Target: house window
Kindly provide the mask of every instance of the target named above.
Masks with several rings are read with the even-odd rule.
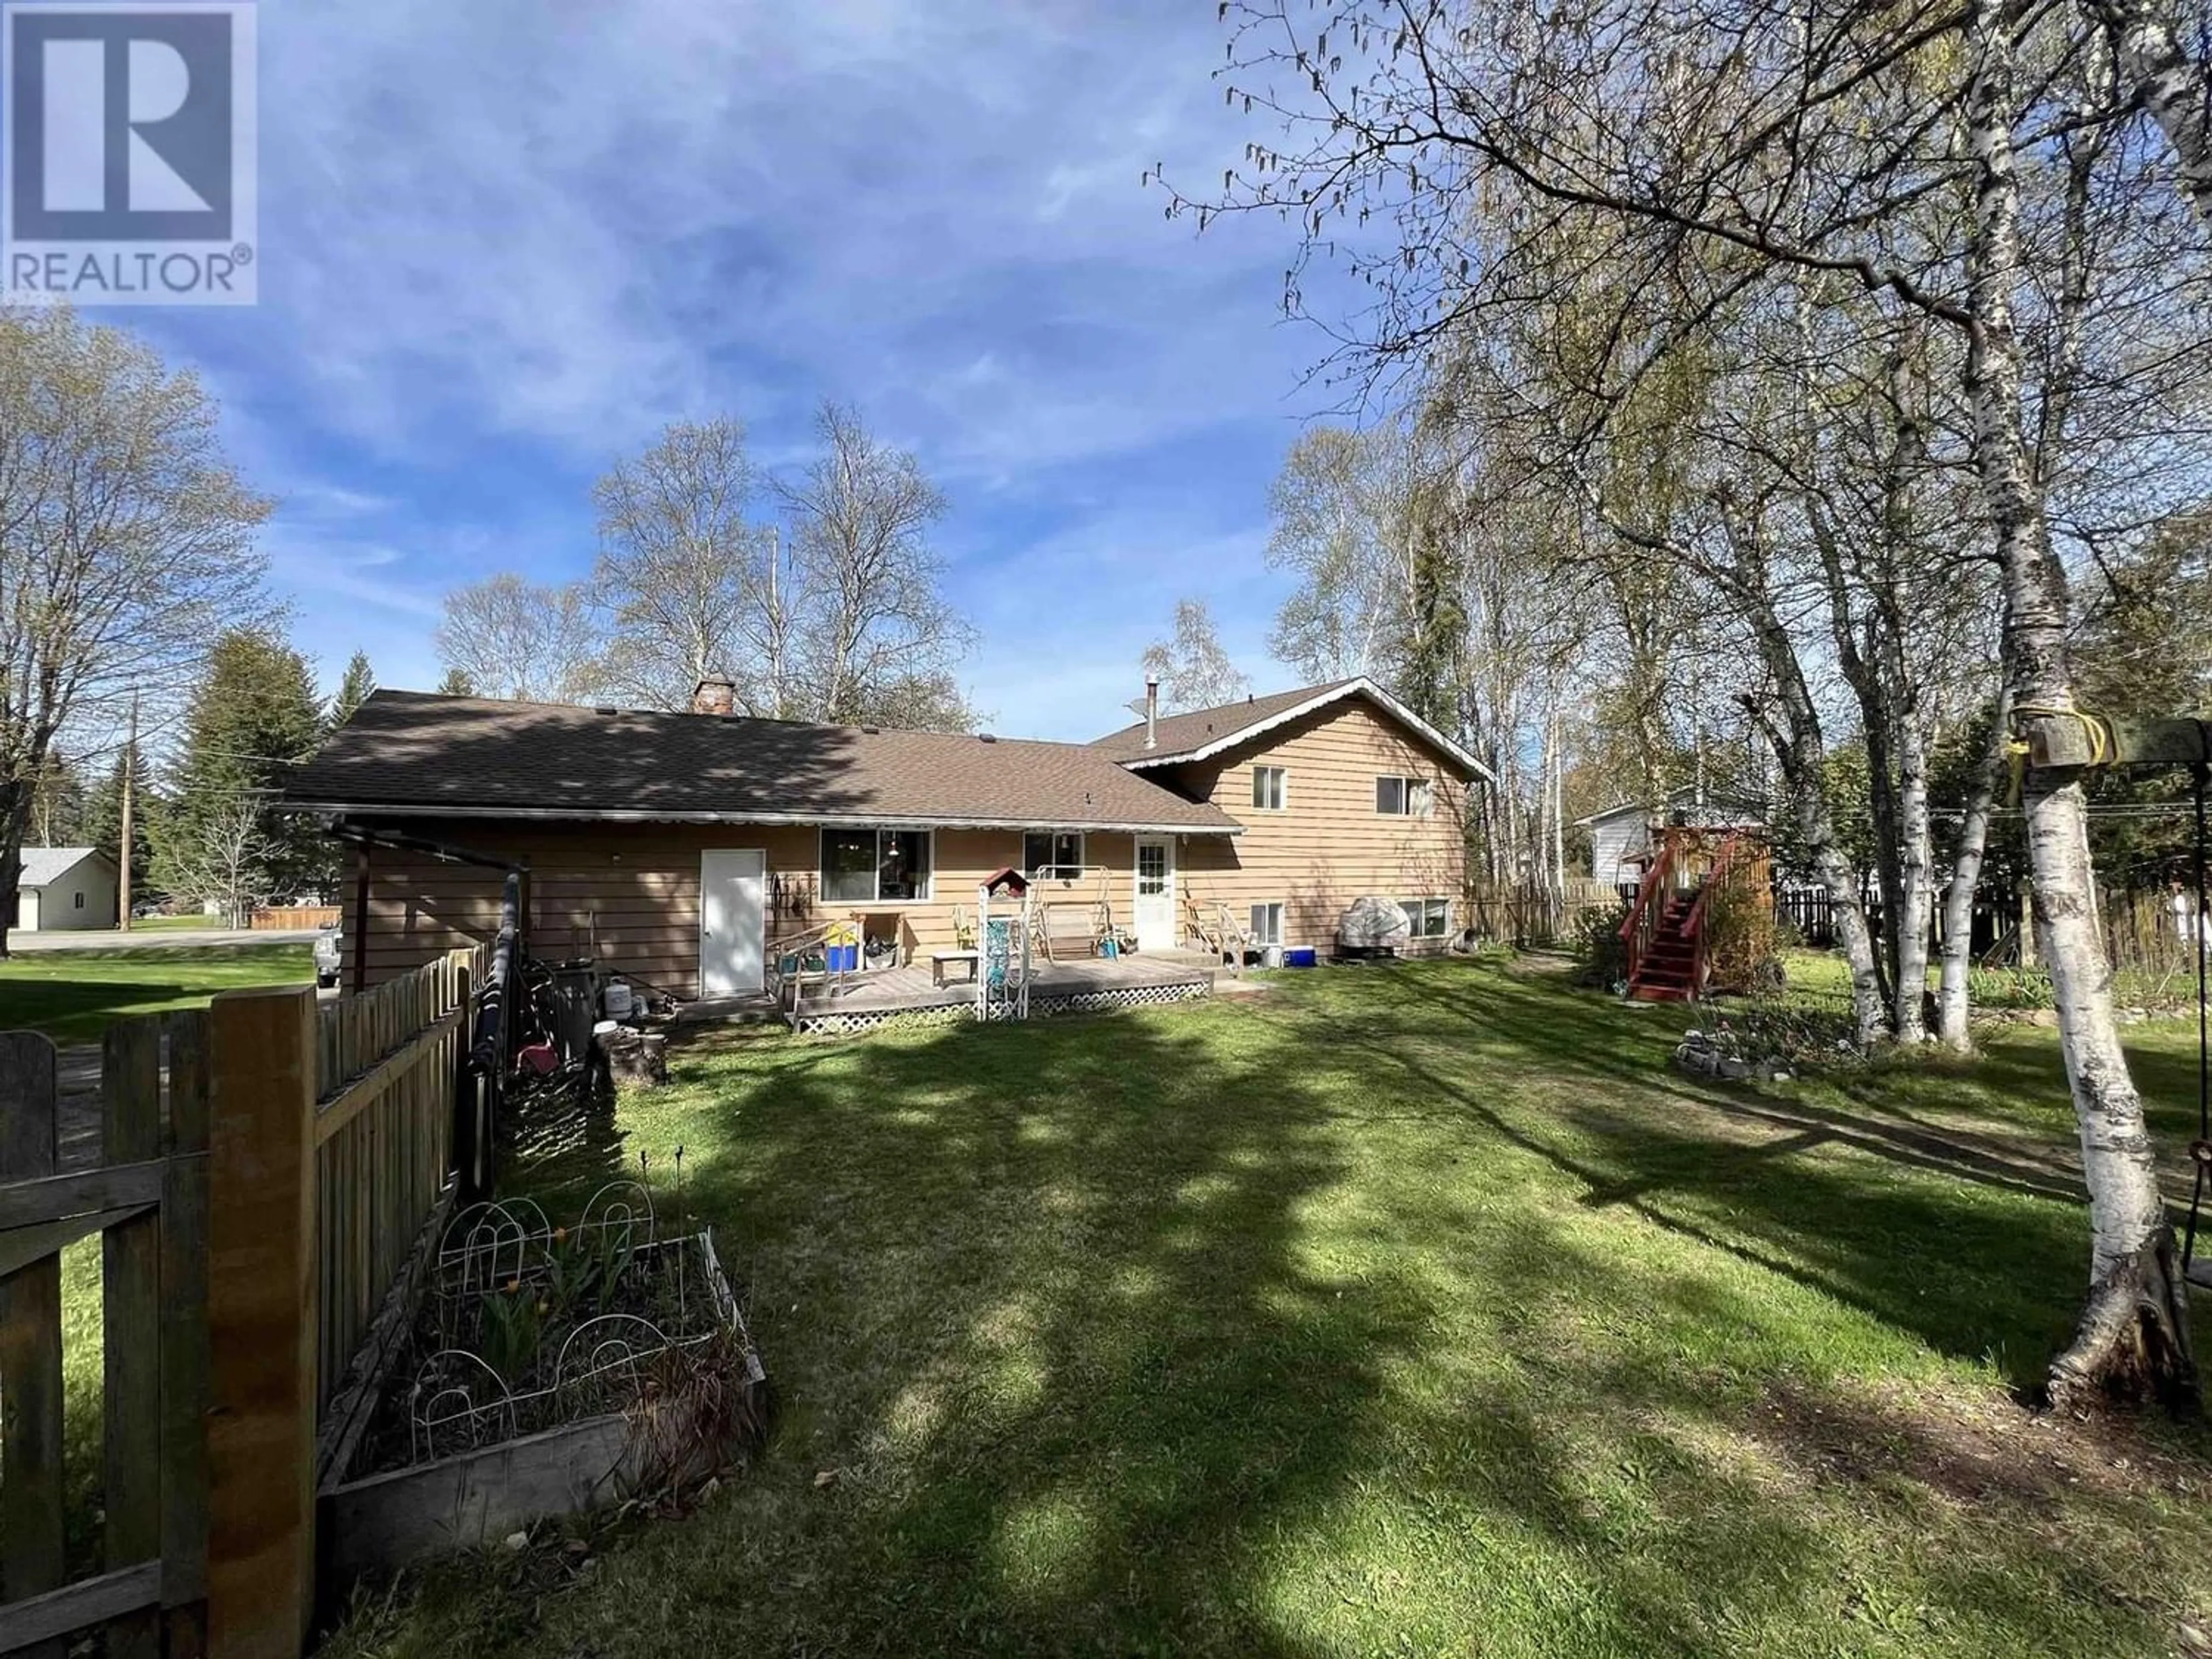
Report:
[[[1411,937],[1414,939],[1442,939],[1449,934],[1449,900],[1443,898],[1410,898],[1398,901],[1409,922]]]
[[[1085,854],[1085,837],[1081,832],[1034,830],[1024,833],[1022,869],[1032,878],[1041,879],[1075,880],[1080,874]]]
[[[85,908],[85,894],[82,891],[76,891],[74,895],[74,908],[80,910]]]
[[[1286,804],[1286,769],[1279,766],[1254,766],[1252,779],[1252,805],[1255,809],[1267,811],[1283,811]]]
[[[1376,779],[1376,811],[1380,815],[1426,817],[1431,815],[1432,802],[1431,787],[1426,780],[1413,777],[1384,775]]]
[[[1139,842],[1137,847],[1137,891],[1139,897],[1164,896],[1168,892],[1167,848],[1159,842]]]
[[[848,903],[927,900],[931,891],[932,842],[929,830],[826,830],[822,832],[821,890],[825,902]]]
[[[1249,915],[1249,933],[1252,942],[1257,945],[1280,945],[1283,942],[1283,905],[1279,902],[1252,904]]]

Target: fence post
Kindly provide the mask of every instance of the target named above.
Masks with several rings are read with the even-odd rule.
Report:
[[[51,1255],[0,1278],[0,1458],[6,1462],[6,1479],[0,1491],[0,1583],[8,1599],[21,1600],[61,1587],[64,1576],[64,1389],[59,1258]],[[53,1043],[35,1032],[0,1033],[0,1182],[54,1175],[57,1164],[57,1058]],[[30,1649],[31,1659],[58,1659],[66,1644],[59,1638]]]
[[[234,1659],[297,1659],[308,1631],[314,1600],[314,1454],[317,1407],[317,1246],[315,1208],[316,999],[312,988],[224,993],[213,1001],[208,1310],[211,1355],[207,1587],[210,1649]]]

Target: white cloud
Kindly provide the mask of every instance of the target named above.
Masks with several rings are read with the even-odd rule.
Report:
[[[1246,652],[1259,652],[1275,592],[1250,526],[1299,406],[1296,376],[1316,343],[1276,323],[1285,234],[1270,222],[1229,222],[1200,239],[1137,179],[1157,161],[1181,178],[1215,178],[1249,133],[1208,79],[1222,42],[1211,8],[1161,0],[1105,11],[1071,0],[957,6],[863,0],[708,7],[672,0],[584,5],[560,0],[388,0],[384,5],[287,8],[262,28],[263,304],[249,313],[166,313],[149,325],[209,374],[241,465],[283,501],[269,544],[312,648],[342,663],[351,634],[371,628],[418,672],[439,593],[504,565],[548,580],[580,574],[591,560],[589,478],[668,419],[727,409],[747,418],[761,459],[787,467],[803,457],[817,398],[856,400],[880,431],[915,448],[956,503],[946,536],[992,643],[978,675],[1012,686],[1025,624],[985,598],[1000,574],[1073,565],[1144,587],[1134,607],[1116,589],[1076,586],[1072,643],[1117,653],[1158,623],[1127,620],[1202,585]]]

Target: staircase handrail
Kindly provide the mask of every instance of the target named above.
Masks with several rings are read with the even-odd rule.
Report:
[[[1628,915],[1618,933],[1626,950],[1626,977],[1632,981],[1655,933],[1660,911],[1655,902],[1666,887],[1674,854],[1672,840],[1662,840],[1658,855],[1646,871]]]
[[[1706,939],[1703,927],[1708,896],[1724,881],[1743,839],[1733,831],[1724,836],[1719,854],[1700,886],[1683,926],[1683,935],[1691,940],[1694,948],[1691,983],[1693,995],[1703,993],[1707,965]]]

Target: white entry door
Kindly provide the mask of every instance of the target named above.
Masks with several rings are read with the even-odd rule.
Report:
[[[702,852],[700,967],[701,994],[705,997],[731,996],[761,991],[763,982],[765,856],[763,850],[716,850]]]
[[[1168,838],[1139,838],[1135,844],[1134,927],[1139,950],[1161,951],[1174,948],[1178,943],[1176,920],[1176,878],[1174,841]]]

